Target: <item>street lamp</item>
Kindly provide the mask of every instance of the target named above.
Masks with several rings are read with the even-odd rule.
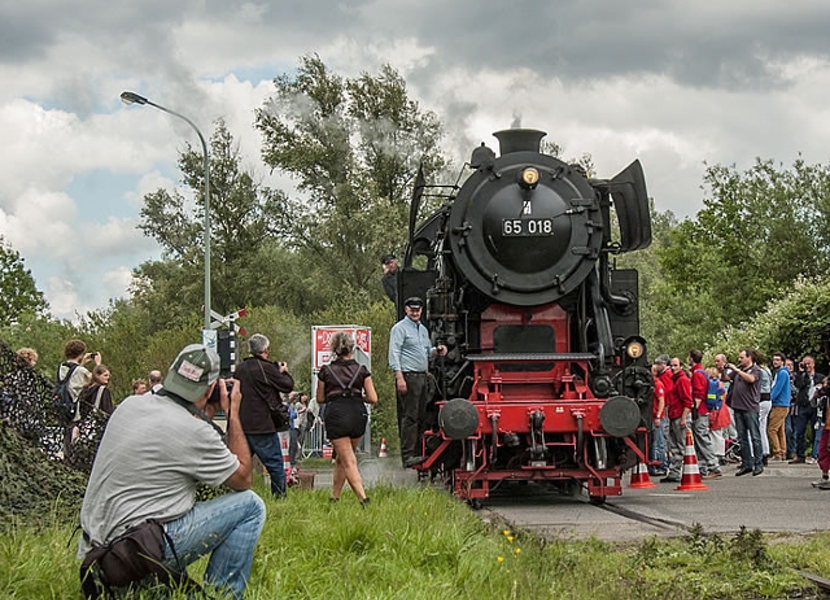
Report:
[[[204,221],[204,246],[205,264],[204,305],[205,331],[210,330],[211,316],[210,256],[210,194],[209,161],[208,149],[203,135],[194,123],[185,116],[153,102],[133,92],[125,91],[120,96],[121,100],[126,104],[150,105],[162,111],[182,119],[190,125],[196,132],[202,145],[204,160],[205,177],[204,192],[205,198]]]

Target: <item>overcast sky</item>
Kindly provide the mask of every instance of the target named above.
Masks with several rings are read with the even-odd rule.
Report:
[[[498,147],[490,133],[514,123],[545,130],[569,158],[591,153],[600,177],[610,177],[639,157],[657,208],[692,217],[702,206],[704,162],[749,167],[758,156],[790,166],[800,152],[808,162],[827,164],[830,154],[830,2],[753,0],[529,1],[375,0],[238,2],[145,0],[129,2],[34,0],[0,2],[0,234],[23,256],[56,316],[70,318],[124,294],[134,266],[159,254],[156,244],[136,229],[143,194],[180,183],[175,162],[186,141],[198,146],[198,139],[185,123],[149,107],[124,106],[117,98],[128,89],[190,117],[208,137],[215,119],[224,118],[248,163],[265,177],[252,113],[273,92],[273,77],[294,71],[301,55],[316,52],[330,68],[348,77],[390,63],[407,79],[411,96],[438,114],[446,129],[445,150],[459,164],[481,140]]]

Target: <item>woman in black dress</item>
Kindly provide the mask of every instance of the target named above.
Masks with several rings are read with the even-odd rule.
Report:
[[[358,468],[354,450],[361,440],[365,430],[368,416],[365,403],[377,404],[377,395],[369,371],[352,359],[355,343],[351,335],[345,332],[337,332],[331,338],[330,349],[336,357],[330,364],[323,367],[318,375],[317,402],[326,404],[325,417],[326,431],[336,453],[335,468],[333,478],[332,501],[338,501],[344,484],[346,480],[364,506],[370,501],[366,496]]]

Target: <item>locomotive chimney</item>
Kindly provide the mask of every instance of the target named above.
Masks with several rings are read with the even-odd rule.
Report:
[[[543,131],[532,129],[523,129],[517,128],[498,131],[493,133],[500,143],[501,156],[515,152],[525,151],[539,153],[541,139],[548,134]]]

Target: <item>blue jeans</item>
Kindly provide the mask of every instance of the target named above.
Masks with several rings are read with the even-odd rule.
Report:
[[[794,417],[790,411],[785,420],[785,431],[787,447],[786,452],[788,458],[795,455],[795,448],[794,423]]]
[[[205,554],[211,554],[204,576],[205,582],[232,593],[234,598],[239,600],[243,598],[251,568],[254,550],[266,518],[265,505],[261,498],[251,490],[230,494],[205,502],[197,502],[191,510],[181,517],[165,524],[165,529],[173,542],[176,553],[183,566],[189,564]],[[178,566],[174,554],[167,543],[165,547],[164,565],[174,570]]]
[[[280,439],[277,433],[270,434],[250,434],[246,435],[247,440],[252,453],[258,457],[268,472],[271,480],[271,490],[274,496],[278,498],[286,493],[286,480]]]
[[[662,418],[659,426],[653,426],[649,458],[652,462],[656,461],[660,464],[651,467],[649,470],[652,475],[657,470],[668,471],[669,464],[666,449],[666,443],[664,433],[664,427],[668,429],[668,419]]]
[[[741,451],[743,463],[742,468],[746,469],[759,468],[763,467],[763,459],[762,444],[760,434],[760,424],[759,413],[740,409],[734,409],[735,419],[741,445]]]

